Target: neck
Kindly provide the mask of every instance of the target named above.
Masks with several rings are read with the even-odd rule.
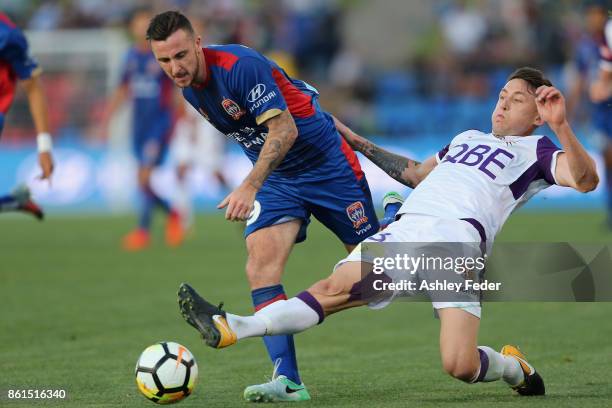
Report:
[[[194,81],[194,85],[199,86],[201,86],[206,82],[207,76],[206,61],[202,50],[199,50],[198,59],[198,67],[196,75],[196,80]]]

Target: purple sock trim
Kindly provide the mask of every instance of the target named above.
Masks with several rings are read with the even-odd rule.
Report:
[[[481,382],[484,378],[488,370],[489,364],[489,359],[487,355],[483,350],[479,349],[478,350],[480,358],[480,372],[475,382]]]
[[[324,312],[322,306],[308,291],[304,291],[295,296],[301,300],[318,314],[319,318],[318,324],[324,321]]]

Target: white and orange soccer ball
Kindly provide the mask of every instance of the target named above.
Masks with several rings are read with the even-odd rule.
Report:
[[[177,403],[192,393],[197,382],[198,372],[198,366],[192,354],[186,347],[174,342],[161,342],[150,346],[145,349],[138,360],[135,372],[138,389],[147,399],[160,404]]]

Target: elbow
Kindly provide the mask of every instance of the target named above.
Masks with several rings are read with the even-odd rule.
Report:
[[[596,189],[599,183],[599,178],[596,172],[594,172],[588,177],[584,177],[578,184],[577,182],[576,190],[582,193],[587,193],[592,191]]]
[[[298,132],[297,128],[294,123],[294,125],[291,128],[287,130],[287,141],[291,144],[292,144],[296,141],[298,136]]]
[[[422,178],[416,176],[410,177],[403,176],[401,180],[397,180],[404,185],[408,187],[413,189],[417,187],[420,183],[422,180]]]

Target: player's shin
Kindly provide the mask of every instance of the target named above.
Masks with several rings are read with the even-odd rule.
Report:
[[[518,361],[514,358],[505,356],[489,347],[485,346],[478,346],[478,350],[480,358],[480,368],[474,377],[471,382],[490,382],[502,379],[511,386],[515,386],[521,383],[525,377]]]
[[[317,325],[323,320],[323,311],[321,307],[314,297],[307,292],[302,292],[296,297],[291,298],[287,300],[280,300],[269,305],[261,309],[251,316],[240,316],[227,313],[226,318],[230,327],[236,334],[238,340],[250,337],[259,337],[268,335],[292,334],[301,332]]]

